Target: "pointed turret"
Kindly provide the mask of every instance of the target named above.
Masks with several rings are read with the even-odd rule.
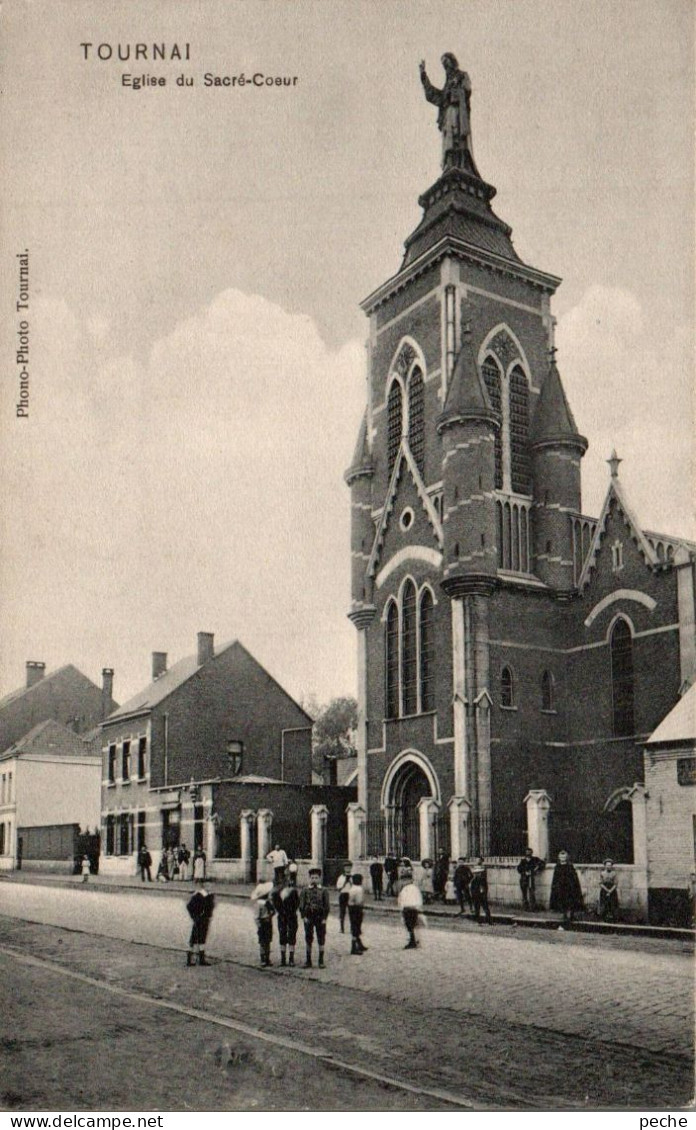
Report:
[[[550,366],[541,391],[532,423],[530,439],[533,455],[533,490],[534,500],[533,521],[535,572],[549,586],[560,591],[573,589],[573,536],[572,515],[581,513],[580,461],[588,446],[586,438],[579,433],[562,385],[555,359],[555,348],[550,351]]]
[[[372,479],[374,472],[374,464],[370,450],[367,421],[367,412],[361,422],[353,458],[344,478],[351,490],[351,526],[352,592],[351,617],[369,606],[371,613],[372,586],[366,572],[375,533],[371,515],[372,507]]]
[[[467,592],[490,591],[495,579],[497,563],[494,487],[495,461],[495,435],[500,426],[500,416],[492,406],[488,392],[477,365],[469,326],[464,330],[461,348],[455,362],[443,409],[437,421],[437,429],[442,438],[443,452],[443,501],[444,567],[443,589],[451,596]]]

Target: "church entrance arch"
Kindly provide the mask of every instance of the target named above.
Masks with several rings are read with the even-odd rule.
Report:
[[[388,840],[393,851],[399,856],[406,856],[411,859],[420,859],[420,816],[418,806],[421,799],[431,797],[439,799],[437,781],[430,765],[419,754],[401,756],[391,767],[384,782],[384,803],[388,825]]]

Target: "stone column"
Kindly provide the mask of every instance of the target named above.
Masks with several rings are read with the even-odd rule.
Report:
[[[548,816],[551,806],[551,799],[547,791],[536,789],[529,792],[524,799],[527,811],[527,843],[537,857],[543,860],[548,860],[549,856]]]
[[[271,839],[273,816],[273,811],[266,809],[259,809],[257,815],[257,836],[259,873],[263,874],[265,869],[266,857],[271,849]]]
[[[310,810],[311,832],[311,858],[314,865],[323,867],[325,855],[326,835],[326,825],[328,818],[328,808],[324,805],[313,805]]]
[[[356,744],[358,767],[358,801],[367,810],[368,777],[367,768],[367,660],[368,629],[375,616],[374,606],[366,605],[349,613],[349,617],[356,627],[358,634],[358,667],[357,700],[358,704],[356,736]]]
[[[647,841],[647,793],[645,787],[642,783],[636,783],[627,795],[632,807],[633,851],[633,865],[647,871],[648,862]]]
[[[251,810],[245,809],[240,812],[240,853],[244,871],[244,875],[245,881],[250,882],[253,878],[252,874],[253,854],[252,846],[253,844],[253,826],[256,819],[256,814]]]
[[[366,858],[366,837],[365,833],[366,811],[363,805],[359,802],[350,802],[346,808],[347,820],[348,856],[351,861],[355,861]]]
[[[398,856],[397,846],[395,842],[394,819],[395,805],[385,805],[382,809],[382,815],[384,823],[385,835],[385,853],[392,853]]]
[[[477,697],[474,704],[475,715],[478,812],[479,822],[479,853],[485,856],[490,853],[491,843],[491,769],[490,742],[490,712],[491,700],[488,690],[484,689]]]
[[[466,647],[465,642],[464,602],[462,597],[453,597],[451,602],[453,661],[453,718],[454,740],[454,795],[466,795],[468,791],[468,759],[467,736],[465,658]]]
[[[696,618],[694,602],[694,558],[682,547],[675,553],[674,564],[677,574],[677,583],[681,679],[682,683],[690,682],[696,672],[696,633],[695,628]]]
[[[205,849],[208,863],[212,862],[217,856],[217,833],[219,825],[219,816],[214,812],[210,812],[207,817],[206,824],[206,840]]]
[[[419,802],[417,806],[419,814],[419,823],[420,859],[432,858],[434,850],[433,822],[441,806],[433,797],[423,797]]]
[[[461,857],[468,858],[470,854],[470,823],[471,805],[465,796],[452,796],[448,803],[450,822],[451,858],[455,859]]]

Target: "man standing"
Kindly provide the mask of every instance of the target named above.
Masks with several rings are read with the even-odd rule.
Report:
[[[349,896],[352,884],[352,863],[349,862],[345,864],[343,872],[338,878],[336,884],[336,889],[339,894],[339,911],[340,929],[341,933],[345,933],[345,921],[347,910]]]
[[[385,858],[384,865],[384,870],[387,876],[386,895],[396,896],[395,886],[398,876],[398,860],[392,853],[388,853]]]
[[[573,922],[574,912],[583,910],[583,900],[580,882],[576,871],[566,850],[560,850],[554,872],[550,894],[549,909],[561,912],[563,916],[563,923],[559,929]]]
[[[460,914],[464,915],[464,904],[466,903],[473,913],[473,902],[471,897],[470,888],[472,876],[471,868],[468,866],[464,857],[459,857],[456,866],[453,879],[457,900],[460,907]]]
[[[535,888],[535,877],[545,866],[544,861],[534,856],[532,848],[528,847],[517,868],[520,878],[519,882],[523,901],[523,909],[536,911]]]
[[[187,910],[193,922],[187,955],[187,967],[195,964],[194,957],[197,953],[198,965],[205,966],[210,964],[205,957],[205,948],[210,922],[212,918],[214,907],[214,895],[207,892],[202,883],[200,888],[195,892],[187,904]]]
[[[186,845],[182,843],[178,849],[179,877],[182,881],[188,881],[188,870],[190,859],[190,853]]]
[[[373,895],[376,901],[382,901],[383,895],[383,878],[384,866],[378,859],[370,864],[370,873]]]
[[[487,925],[493,925],[488,902],[487,875],[483,857],[478,857],[472,870],[470,889],[476,921],[481,926],[480,911],[483,909]]]
[[[448,854],[444,849],[440,849],[432,874],[434,898],[444,900],[445,888],[448,879],[450,859]]]
[[[152,862],[152,858],[145,844],[143,844],[140,849],[138,855],[138,862],[140,869],[141,879],[144,883],[147,875],[147,881],[152,882],[151,870]]]
[[[274,881],[277,885],[283,880],[288,861],[288,857],[285,851],[277,843],[272,850],[266,855],[266,860],[272,864],[274,871]]]
[[[312,950],[314,934],[316,933],[319,955],[319,968],[324,968],[324,954],[326,934],[326,921],[328,917],[330,907],[328,890],[321,883],[321,869],[317,867],[309,867],[309,885],[303,889],[300,895],[299,910],[304,923],[306,946],[306,957],[305,968],[312,968]]]

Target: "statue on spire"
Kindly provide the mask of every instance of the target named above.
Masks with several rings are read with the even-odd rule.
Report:
[[[438,127],[443,137],[443,149],[442,168],[472,166],[475,170],[471,140],[470,110],[471,84],[468,74],[460,69],[456,57],[451,53],[447,53],[442,56],[441,62],[445,70],[446,79],[442,90],[434,87],[427,76],[424,60],[419,63],[421,81],[424,88],[426,100],[438,106]]]

